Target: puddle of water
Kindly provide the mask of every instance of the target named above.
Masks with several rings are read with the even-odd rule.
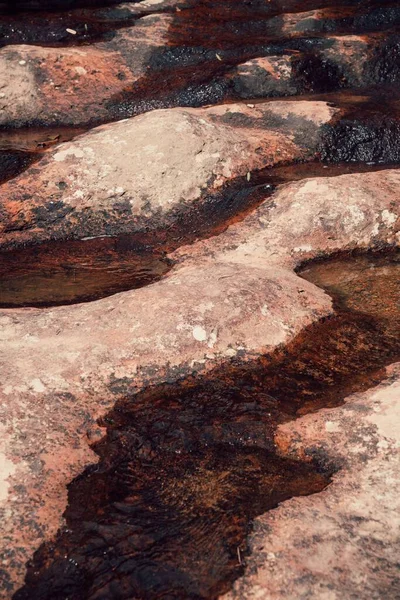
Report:
[[[25,587],[15,594],[14,600],[127,600],[131,598],[212,599],[225,592],[243,572],[248,549],[246,540],[254,518],[290,496],[316,493],[326,486],[335,467],[320,450],[308,465],[279,458],[274,451],[274,432],[277,424],[322,407],[339,405],[349,393],[368,389],[384,377],[384,366],[400,359],[400,253],[386,255],[341,256],[303,267],[299,274],[329,291],[334,297],[337,314],[306,329],[289,345],[273,354],[247,364],[222,366],[204,378],[189,378],[179,384],[159,386],[123,400],[99,424],[107,427],[107,436],[93,446],[100,458],[99,464],[88,469],[69,485],[69,505],[65,514],[67,524],[52,543],[45,544],[38,550],[29,566]],[[124,382],[115,381],[115,391],[123,391]]]
[[[0,150],[7,151],[13,151],[39,153],[45,152],[48,148],[57,144],[69,141],[73,138],[86,132],[89,127],[54,127],[40,128],[30,127],[28,128],[0,129]]]
[[[144,286],[161,278],[170,269],[170,263],[160,254],[138,248],[127,238],[98,238],[84,241],[57,241],[6,251],[0,253],[0,307],[4,308],[33,306],[40,307],[54,306],[96,300],[119,292]]]
[[[263,169],[252,173],[250,182],[254,185],[264,185],[269,184],[274,187],[280,184],[288,183],[308,178],[327,177],[335,177],[348,174],[363,173],[369,173],[394,168],[395,165],[386,165],[370,163],[348,163],[344,162],[332,163],[325,163],[318,161],[309,161],[311,162],[298,163]]]
[[[25,129],[0,129],[0,184],[18,175],[35,162],[39,160],[47,149],[57,144],[71,140],[72,138],[85,132],[88,128],[32,128]]]
[[[318,491],[326,485],[326,478],[305,465],[279,459],[261,450],[231,452],[228,447],[205,449],[198,453],[133,459],[127,451],[126,444],[132,449],[132,438],[120,436],[111,447],[113,455],[120,454],[121,459],[108,470],[105,466],[78,482],[71,491],[71,496],[80,506],[79,514],[71,514],[68,525],[74,532],[42,553],[41,561],[53,566],[54,554],[58,557],[63,543],[67,541],[63,551],[68,558],[59,572],[54,572],[32,592],[17,594],[15,598],[65,599],[86,598],[106,599],[157,598],[214,598],[230,588],[223,581],[243,571],[242,556],[248,531],[248,516],[264,512],[291,496]],[[70,554],[70,543],[83,551]]]
[[[339,256],[328,261],[313,262],[310,266],[304,266],[300,273],[303,278],[326,290],[335,300],[338,311],[346,311],[364,313],[377,319],[386,327],[393,330],[395,336],[400,330],[400,253],[394,253],[388,256],[372,255],[356,255],[346,260]]]
[[[310,177],[331,177],[349,173],[382,170],[388,166],[347,163],[327,164],[316,161],[278,166],[253,172],[249,182],[245,176],[232,181],[216,194],[212,194],[190,211],[176,217],[170,226],[144,233],[140,232],[118,237],[104,237],[83,241],[54,241],[0,251],[0,307],[7,308],[27,306],[42,307],[91,301],[122,291],[146,285],[160,278],[168,272],[170,264],[162,257],[182,246],[218,235],[234,223],[241,221],[261,204],[265,204],[278,185]]]
[[[328,484],[335,467],[320,453],[309,465],[283,459],[275,454],[274,435],[277,424],[326,406],[338,406],[348,394],[367,389],[383,379],[385,366],[400,359],[399,285],[400,263],[399,255],[339,257],[304,267],[300,275],[326,289],[334,297],[337,314],[303,331],[289,346],[247,365],[225,365],[204,378],[188,379],[178,385],[161,386],[122,401],[100,424],[107,426],[107,436],[94,446],[101,462],[70,483],[66,527],[52,543],[42,545],[29,566],[25,587],[14,596],[15,600],[127,600],[131,598],[214,598],[227,591],[245,567],[248,537],[253,519],[289,497],[319,492]],[[191,106],[220,102],[232,94],[226,75],[231,67],[253,57],[290,52],[304,54],[296,67],[304,74],[303,91],[319,93],[338,90],[344,85],[336,70],[322,72],[310,53],[321,43],[317,39],[282,40],[280,13],[328,6],[332,0],[240,3],[203,0],[190,11],[177,13],[169,33],[169,45],[149,57],[149,75],[141,79],[133,88],[109,102],[116,107],[110,118],[118,119],[154,108],[180,104]],[[100,238],[86,241],[55,242],[0,253],[0,307],[51,306],[92,300],[147,284],[162,277],[170,267],[161,255],[140,250],[131,241]],[[314,163],[254,174],[245,191],[242,182],[235,182],[219,209],[208,210],[217,204],[212,197],[206,210],[164,232],[151,233],[172,246],[220,231],[256,205],[278,183],[302,177],[350,172],[341,163],[328,168]],[[387,104],[378,101],[374,109],[367,107],[368,100],[355,101],[349,91],[347,112],[357,105],[347,122],[334,128],[325,145],[337,154],[326,153],[326,160],[392,161],[399,158],[398,127],[394,120],[385,128],[393,133],[388,138],[380,123],[368,125]],[[62,140],[59,135],[46,129],[0,138],[0,148],[17,152],[39,152]],[[376,70],[385,70],[397,55],[394,50],[376,58]],[[43,27],[40,40],[54,33],[65,38],[63,17],[59,18],[55,33]],[[47,9],[71,7],[73,3],[54,0],[45,4]],[[18,5],[27,9],[44,8],[33,0]],[[88,33],[77,23],[78,39],[84,42]],[[382,81],[395,82],[397,74],[382,74]],[[358,110],[366,114],[369,122],[358,124]],[[335,5],[363,6],[361,1],[339,2]],[[273,27],[268,29],[266,17],[278,17]],[[115,381],[115,391],[121,391],[126,383]],[[371,152],[358,149],[373,145]]]

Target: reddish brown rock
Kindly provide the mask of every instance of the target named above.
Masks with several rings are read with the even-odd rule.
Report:
[[[196,244],[196,256],[200,253],[209,254],[211,244],[214,253],[220,251],[224,261],[238,261],[244,264],[256,259],[268,259],[268,264],[275,263],[288,265],[292,268],[305,261],[317,256],[333,254],[341,250],[365,249],[385,245],[397,245],[400,240],[400,224],[399,205],[396,195],[400,173],[397,169],[371,173],[364,173],[323,178],[307,179],[281,186],[273,196],[273,205],[262,205],[242,222],[232,227],[223,235]],[[189,246],[175,251],[174,257],[190,260],[192,250]]]
[[[235,48],[229,36],[226,49],[221,49],[207,28],[210,22],[208,15],[202,14],[201,29],[203,40],[192,40],[192,7],[168,14],[149,14],[138,19],[133,27],[120,28],[111,39],[97,42],[90,46],[58,48],[44,48],[26,45],[11,45],[0,50],[0,93],[3,101],[0,105],[0,125],[18,127],[36,124],[47,125],[91,125],[122,118],[157,108],[184,105],[199,106],[228,98],[258,96],[278,96],[296,93],[321,92],[383,84],[396,84],[400,78],[396,64],[398,37],[396,33],[383,39],[382,34],[324,36],[320,39],[290,40],[282,44],[282,61],[277,63],[276,53],[265,62],[267,33],[254,47],[251,36],[247,46]],[[234,67],[256,57],[260,62]],[[285,77],[277,77],[283,66],[285,62]],[[289,62],[292,76],[287,75]]]
[[[348,33],[350,30],[354,34],[377,31],[382,31],[398,25],[400,13],[396,4],[385,3],[385,6],[371,6],[365,5],[358,6],[354,4],[351,6],[332,6],[303,12],[285,13],[282,17],[284,23],[282,29],[282,34],[295,35],[317,35],[330,34],[334,31],[337,33]]]
[[[245,576],[236,583],[232,592],[223,597],[227,600],[235,598],[277,600],[283,598],[294,600],[302,597],[334,600],[344,598],[397,598],[400,593],[400,580],[397,559],[400,550],[399,457],[399,440],[400,363],[388,369],[387,380],[378,387],[367,392],[349,397],[342,408],[322,411],[281,427],[277,437],[277,443],[283,455],[309,457],[318,455],[341,466],[332,483],[324,492],[310,497],[292,499],[269,513],[257,519],[251,539],[252,553],[249,558]]]
[[[175,380],[185,374],[206,371],[222,361],[238,355],[248,359],[287,343],[307,325],[332,311],[330,298],[319,289],[293,273],[293,267],[303,260],[336,250],[398,244],[399,208],[396,193],[400,172],[394,170],[305,181],[282,186],[275,196],[254,214],[219,237],[180,250],[175,256],[182,261],[164,280],[142,289],[123,293],[97,302],[53,309],[2,310],[2,419],[3,519],[2,554],[7,576],[3,596],[22,583],[26,560],[43,540],[51,538],[62,522],[61,514],[66,502],[66,484],[95,458],[86,443],[92,435],[94,420],[111,408],[117,398],[152,383]]]
[[[135,3],[121,3],[105,7],[103,2],[98,7],[85,4],[83,8],[74,7],[69,10],[53,12],[44,12],[44,9],[35,11],[10,14],[0,14],[0,46],[11,45],[30,44],[48,46],[78,46],[111,38],[116,30],[129,27],[135,24],[137,19],[148,14],[155,14],[161,12],[171,12],[185,0],[143,0]]]
[[[232,78],[234,93],[241,98],[252,98],[282,96],[288,96],[295,95],[299,90],[300,85],[297,85],[293,76],[292,63],[292,55],[272,56],[257,58],[251,60],[238,66]]]
[[[389,38],[383,38],[381,34],[367,36],[363,35],[342,35],[326,37],[322,43],[315,44],[311,52],[299,43],[300,49],[290,49],[282,55],[256,58],[241,64],[227,76],[232,88],[232,96],[236,98],[251,98],[289,96],[311,92],[325,93],[344,89],[365,88],[379,84],[391,84],[398,80],[398,74],[395,66],[389,67],[388,62],[393,61],[396,65],[396,40]],[[292,31],[293,22],[289,21],[284,27],[288,33]],[[305,23],[309,20],[305,17]]]
[[[330,296],[294,272],[305,261],[337,253],[400,246],[399,169],[299,181],[281,186],[252,213],[219,236],[181,247],[169,256],[176,263],[161,281],[91,303],[41,309],[5,309],[0,311],[0,434],[0,596],[8,600],[25,579],[26,562],[41,543],[52,539],[63,522],[68,483],[99,458],[89,448],[106,434],[98,422],[122,398],[130,400],[135,392],[154,386],[209,373],[232,362],[247,367],[256,358],[264,367],[272,355],[285,357],[297,376],[307,378],[314,365],[291,351],[311,331],[333,332],[336,317]],[[92,125],[170,105],[201,105],[228,99],[329,92],[399,82],[398,33],[382,34],[381,30],[398,26],[398,6],[370,7],[356,1],[350,9],[323,8],[330,0],[285,0],[285,15],[280,2],[250,3],[201,0],[148,0],[68,14],[79,30],[68,35],[67,48],[42,48],[20,44],[0,50],[0,126]],[[135,240],[171,248],[197,237],[208,237],[244,217],[229,206],[228,187],[244,192],[263,179],[257,170],[318,158],[333,162],[394,164],[400,159],[398,106],[388,94],[384,114],[363,90],[356,96],[329,96],[342,110],[324,102],[294,101],[157,111],[96,129],[46,154],[40,163],[0,189],[0,246],[21,246],[47,239],[137,233]],[[331,486],[314,497],[292,500],[257,520],[249,558],[238,555],[249,567],[229,598],[377,598],[400,596],[397,555],[399,535],[398,436],[399,365],[365,376],[349,366],[341,337],[312,338],[307,350],[322,349],[325,370],[314,372],[330,383],[337,363],[351,374],[339,397],[329,404],[324,394],[296,384],[288,400],[281,395],[295,417],[309,410],[310,394],[297,403],[297,390],[324,395],[313,407],[338,405],[350,392],[386,379],[379,388],[347,397],[345,406],[319,412],[279,426],[274,440],[280,456],[311,463],[328,474],[338,469]],[[397,280],[387,292],[393,312],[381,304],[382,290],[372,289],[371,304],[378,303],[392,339],[399,330]],[[86,45],[85,13],[100,25],[95,45]],[[271,413],[257,431],[266,448],[273,448]],[[362,292],[351,299],[364,326]],[[204,207],[215,226],[190,217]],[[378,349],[388,365],[395,354],[383,345]],[[67,5],[70,0],[48,0],[47,6]],[[357,339],[354,344],[368,354],[370,346]],[[65,15],[53,17],[53,23],[65,23]],[[286,374],[272,372],[280,385]],[[366,109],[364,121],[355,105]],[[57,40],[66,39],[62,24]],[[331,259],[322,275],[334,269]],[[343,275],[353,282],[351,267]],[[328,354],[336,339],[336,356]],[[184,237],[194,221],[198,228]],[[221,226],[218,210],[226,216]]]
[[[203,109],[179,109],[156,111],[128,120],[98,128],[50,152],[36,165],[2,187],[0,194],[2,243],[13,243],[43,239],[147,231],[171,225],[183,214],[197,209],[205,197],[223,191],[224,184],[238,177],[247,177],[248,173],[278,164],[314,158],[318,153],[324,126],[336,111],[323,102],[277,102],[250,107],[243,105],[228,105]]]
[[[171,18],[167,15],[149,15],[141,19],[136,26],[116,33],[112,40],[78,48],[46,48],[31,46],[9,46],[0,50],[0,74],[2,101],[0,113],[0,125],[5,126],[11,125],[18,126],[31,124],[76,125],[102,122],[111,118],[109,104],[112,98],[145,76],[151,52],[164,45]]]

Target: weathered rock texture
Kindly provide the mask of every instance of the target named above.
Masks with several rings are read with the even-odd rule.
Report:
[[[328,92],[339,89],[399,84],[400,74],[397,64],[399,38],[396,28],[400,17],[397,6],[361,11],[351,10],[347,18],[338,19],[326,10],[282,15],[282,9],[267,7],[263,20],[256,26],[250,8],[237,9],[229,1],[224,10],[215,3],[169,2],[135,3],[104,11],[103,22],[101,10],[95,20],[100,39],[90,46],[84,45],[89,30],[83,14],[80,23],[74,24],[77,15],[71,14],[71,24],[58,25],[61,33],[53,39],[51,29],[48,34],[49,43],[75,43],[76,47],[53,48],[19,44],[10,45],[0,50],[0,126],[53,125],[92,125],[133,115],[156,108],[172,106],[197,106],[229,99],[257,96],[282,96],[311,92]],[[114,18],[119,28],[109,35],[100,24]],[[229,23],[238,11],[238,20],[233,32]],[[14,26],[10,41],[19,39]],[[21,42],[29,41],[29,35],[21,34]],[[121,20],[125,14],[127,26],[121,28]],[[384,36],[382,32],[386,27],[391,32]]]
[[[8,600],[24,580],[27,561],[42,542],[51,540],[63,522],[68,483],[98,458],[89,446],[104,433],[96,421],[123,399],[146,387],[204,373],[231,360],[246,362],[285,347],[308,326],[334,314],[330,295],[298,276],[294,269],[305,261],[338,252],[400,246],[400,169],[301,180],[266,190],[259,208],[242,220],[242,213],[224,233],[182,247],[182,243],[217,233],[199,228],[186,237],[190,214],[205,205],[214,216],[225,209],[229,186],[251,187],[263,169],[305,162],[358,163],[390,166],[399,163],[399,6],[389,1],[381,8],[359,0],[339,0],[333,9],[330,0],[247,2],[208,0],[148,0],[100,8],[96,0],[87,1],[96,11],[75,10],[52,15],[38,39],[31,36],[41,13],[10,29],[10,18],[3,21],[4,46],[0,51],[0,127],[49,126],[100,127],[44,154],[39,162],[0,188],[0,243],[1,249],[50,239],[135,233],[149,246],[158,246],[158,232],[179,229],[170,256],[176,263],[164,279],[146,287],[90,303],[49,309],[9,309],[0,311],[0,523],[0,597]],[[228,598],[311,598],[327,600],[400,597],[395,551],[398,544],[398,431],[399,365],[391,365],[381,387],[348,398],[344,407],[321,411],[279,427],[275,440],[280,455],[323,462],[339,469],[331,486],[317,496],[289,501],[257,521],[246,573]],[[264,101],[273,97],[332,93],[322,98]],[[70,0],[47,0],[46,8],[71,8]],[[263,98],[263,103],[233,104],[236,99]],[[38,0],[20,1],[17,5],[38,10]],[[195,108],[227,101],[229,105]],[[48,44],[43,48],[23,42]]]
[[[332,483],[324,492],[312,497],[291,499],[275,510],[257,519],[251,541],[252,550],[245,576],[235,584],[233,591],[223,598],[230,599],[271,599],[325,598],[331,600],[346,598],[363,599],[397,598],[400,594],[400,579],[397,559],[400,550],[399,457],[400,440],[399,435],[400,363],[388,369],[386,381],[376,388],[365,393],[348,397],[343,408],[321,411],[281,427],[276,440],[283,455],[300,456],[308,460],[313,456],[320,456],[341,466]]]
[[[315,158],[322,145],[324,126],[337,111],[323,102],[282,102],[258,105],[251,108],[244,105],[227,105],[205,109],[177,109],[156,111],[128,120],[98,128],[58,148],[15,179],[4,185],[0,191],[0,200],[2,241],[20,242],[30,240],[116,233],[153,230],[171,224],[178,216],[196,208],[206,196],[221,191],[225,183],[254,171],[280,164]]]
[[[166,35],[170,22],[169,15],[150,15],[142,18],[135,26],[116,33],[111,42],[101,42],[88,47],[72,48],[46,48],[20,45],[7,47],[0,50],[0,91],[1,95],[0,125],[55,124],[72,124],[97,123],[110,119],[110,110],[107,105],[111,98],[133,84],[146,75],[149,58],[154,49],[162,47],[166,42]]]
[[[182,261],[165,280],[145,288],[88,304],[47,310],[25,309],[2,311],[2,361],[3,481],[3,495],[10,494],[4,505],[5,515],[2,547],[5,575],[3,587],[5,595],[23,580],[25,561],[40,542],[51,537],[62,522],[61,516],[66,500],[66,483],[94,458],[87,444],[96,418],[107,411],[121,395],[135,391],[146,385],[209,369],[220,361],[236,356],[251,358],[290,341],[304,326],[332,312],[331,300],[321,290],[297,277],[291,269],[306,258],[342,249],[361,248],[398,243],[398,203],[394,194],[399,182],[399,171],[391,170],[376,173],[310,180],[282,186],[275,195],[242,223],[232,226],[224,235],[177,251],[176,258]]]

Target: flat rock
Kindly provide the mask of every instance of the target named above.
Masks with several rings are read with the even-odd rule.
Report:
[[[17,309],[1,311],[2,351],[1,367],[2,445],[1,451],[3,534],[0,544],[5,575],[3,579],[3,598],[22,583],[27,559],[42,541],[50,539],[62,523],[62,513],[66,503],[66,484],[87,465],[96,460],[88,445],[96,418],[106,413],[119,398],[153,384],[208,370],[231,358],[251,359],[289,342],[307,325],[333,312],[329,296],[294,273],[293,268],[306,259],[344,249],[364,249],[388,244],[399,245],[398,188],[400,174],[397,169],[374,173],[308,180],[283,186],[254,213],[219,236],[181,249],[174,254],[178,263],[165,279],[150,286],[91,303],[53,309]]]

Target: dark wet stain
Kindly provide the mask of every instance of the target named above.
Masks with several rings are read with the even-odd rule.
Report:
[[[301,37],[304,33],[319,36],[325,33],[345,34],[354,34],[377,30],[381,31],[386,28],[393,29],[400,24],[400,14],[398,6],[393,0],[386,2],[344,1],[335,3],[335,8],[330,1],[311,1],[293,2],[277,1],[267,2],[263,0],[238,3],[233,0],[200,0],[189,4],[189,8],[178,13],[171,31],[170,44],[177,46],[192,46],[219,49],[231,49],[239,46],[260,45],[274,41],[280,41],[294,37]],[[299,25],[292,25],[286,15],[296,18],[296,13],[300,13]],[[313,10],[319,11],[313,18],[304,13]]]
[[[374,51],[368,66],[369,76],[370,80],[377,84],[399,84],[400,80],[400,40],[398,35],[392,35],[383,40],[379,47]]]
[[[0,150],[0,184],[14,177],[23,171],[29,166],[35,162],[36,158],[35,154],[16,151],[4,151]]]
[[[103,238],[76,241],[51,242],[20,248],[16,250],[0,252],[0,307],[20,307],[29,306],[44,307],[90,301],[106,297],[119,292],[144,286],[156,281],[166,274],[171,264],[162,253],[152,252],[144,248],[139,248],[128,238]]]
[[[7,14],[15,14],[22,11],[58,10],[62,11],[80,7],[101,7],[115,5],[120,3],[120,0],[2,0],[0,3],[0,13]]]
[[[309,22],[298,28],[285,29],[284,15],[290,11],[296,12],[324,8],[329,3],[244,2],[200,0],[175,14],[168,32],[168,42],[165,47],[154,50],[149,59],[146,76],[111,99],[107,104],[112,120],[126,118],[157,108],[179,106],[196,107],[254,97],[283,97],[297,94],[324,93],[345,89],[366,88],[376,84],[395,85],[397,81],[400,10],[395,3],[347,2],[345,8],[341,3],[333,10],[334,19],[327,10],[319,10],[320,16],[314,19],[316,26],[314,31]],[[263,73],[253,74],[252,78],[237,74],[237,67],[251,59],[268,56],[285,57],[292,72],[288,79]],[[338,45],[342,34],[355,36],[374,31],[379,28],[379,33],[359,40],[355,37],[348,44],[353,53],[369,57],[360,75],[355,58],[348,60]],[[385,23],[388,29],[387,36],[382,36]]]
[[[297,57],[292,60],[293,78],[297,83],[297,89],[303,90],[303,93],[325,93],[349,87],[349,82],[340,66],[320,56],[310,53]]]
[[[37,129],[33,128],[19,129],[0,129],[0,184],[20,174],[40,159],[45,151],[59,143],[68,141],[86,131],[86,128],[71,128],[62,127],[58,128],[47,128]]]
[[[85,3],[70,2],[60,6],[42,3],[31,4],[14,2],[8,10],[0,10],[0,45],[17,44],[36,44],[50,46],[65,46],[86,44],[112,38],[114,32],[121,28],[133,26],[138,17],[123,6],[107,7],[107,3],[94,3],[88,8],[76,8]],[[201,1],[189,3],[184,7],[173,40],[173,45],[186,46],[189,39],[192,46],[206,46],[214,48],[232,48],[242,43],[251,36],[253,45],[281,39],[283,22],[280,7],[273,7],[245,4],[242,9],[234,3],[225,2],[213,3]],[[371,31],[393,28],[400,23],[400,12],[395,6],[361,9],[355,5],[352,9],[338,9],[338,17],[329,13],[318,18],[310,19],[290,33],[290,37],[299,37],[305,33],[318,36],[328,33]],[[210,10],[213,16],[208,37],[204,38],[204,24]],[[159,12],[175,12],[175,8],[165,7],[158,10],[155,4],[151,14]],[[52,8],[59,12],[41,12]],[[342,13],[347,11],[348,15],[344,17]],[[73,35],[67,29],[74,30]]]
[[[180,11],[172,10],[173,18],[167,35],[168,39],[164,47],[153,50],[145,67],[146,75],[104,103],[107,115],[96,121],[95,113],[87,117],[89,126],[130,117],[153,109],[177,106],[195,107],[252,97],[284,97],[299,94],[332,92],[336,90],[382,84],[394,86],[398,83],[399,11],[398,3],[354,0],[337,2],[334,9],[329,1],[252,1],[239,3],[234,0],[188,0]],[[134,24],[135,18],[127,16],[127,12],[113,3],[90,2],[74,3],[61,1],[52,5],[59,13],[36,13],[35,8],[51,6],[52,3],[25,2],[9,4],[13,12],[24,7],[33,12],[20,16],[4,16],[0,21],[3,43],[34,43],[52,45],[90,44],[97,39],[111,39],[117,29]],[[288,58],[292,73],[289,80],[255,75],[251,84],[248,78],[237,75],[237,66],[249,59],[273,55]],[[354,59],[349,65],[338,49],[333,58],[323,54],[335,44],[342,34],[358,35],[379,31],[370,35],[371,46],[366,51],[360,44],[360,55],[370,57],[362,74],[358,74]],[[287,13],[295,13],[318,9],[318,17],[305,19],[303,24],[286,31],[285,24]],[[123,56],[128,67],[136,68],[130,46],[120,41],[114,48]],[[154,12],[172,9],[155,7]],[[35,122],[39,126],[43,124],[39,116]],[[68,34],[67,29],[75,31],[75,35]],[[386,28],[387,36],[381,36]]]
[[[13,44],[23,44],[38,45],[50,47],[62,47],[86,45],[98,42],[111,40],[119,29],[133,26],[141,15],[134,15],[129,9],[109,11],[102,10],[76,9],[74,10],[51,13],[38,11],[6,15],[0,16],[0,47]],[[158,12],[155,7],[154,13]]]
[[[277,456],[274,443],[274,434],[277,424],[326,406],[338,406],[348,394],[370,388],[384,378],[384,367],[400,358],[400,253],[372,254],[367,255],[339,256],[304,266],[300,271],[301,276],[323,287],[334,299],[336,314],[307,328],[287,346],[249,363],[224,365],[205,376],[188,378],[178,384],[158,386],[122,400],[99,424],[107,427],[107,435],[93,446],[99,457],[99,464],[89,468],[69,485],[69,504],[65,513],[66,525],[53,542],[42,545],[29,565],[25,586],[15,594],[14,600],[159,599],[217,599],[244,571],[248,549],[246,540],[254,518],[292,496],[318,492],[328,484],[331,474],[341,466],[334,463],[319,449],[312,450],[309,464],[292,461]]]
[[[323,140],[320,150],[321,160],[331,162],[362,162],[374,164],[398,164],[400,160],[400,105],[397,98],[391,100],[387,97],[388,92],[383,88],[380,94],[375,92],[361,102],[350,105],[349,101],[343,105],[340,113],[328,124],[323,127]]]
[[[400,122],[381,119],[367,123],[362,119],[355,122],[345,119],[335,126],[326,126],[323,144],[321,150],[321,159],[327,161],[352,161],[357,162],[395,164],[400,162]]]

